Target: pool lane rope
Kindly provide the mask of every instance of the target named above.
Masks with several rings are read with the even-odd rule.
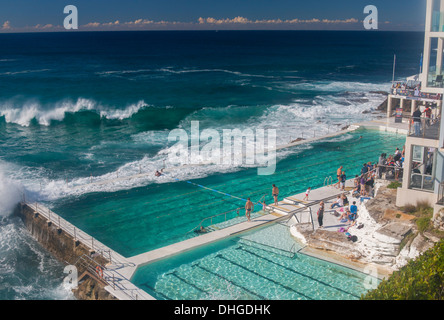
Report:
[[[186,180],[184,181],[183,182],[187,183],[203,189],[204,189],[229,197],[240,200],[246,202],[247,202],[247,199],[244,199],[218,190],[204,186],[196,183]],[[259,202],[253,203],[255,205],[253,206],[261,205],[263,204]],[[174,178],[176,181],[181,182],[183,181],[179,179],[177,179],[179,178]]]

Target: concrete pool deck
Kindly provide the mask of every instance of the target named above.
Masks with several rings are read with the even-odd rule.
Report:
[[[313,217],[312,224],[315,229],[319,228],[316,217],[316,211],[319,205],[319,201],[327,199],[326,206],[326,213],[330,210],[329,205],[341,191],[331,186],[325,186],[320,188],[312,190],[308,202],[301,201],[305,197],[305,192],[294,195],[285,195],[286,199],[280,199],[278,206],[268,205],[270,213],[254,218],[250,222],[246,221],[218,230],[202,234],[198,236],[154,250],[126,258],[99,242],[89,235],[78,229],[65,220],[60,218],[57,214],[42,206],[35,204],[35,211],[47,217],[49,212],[49,220],[57,221],[61,229],[71,235],[74,228],[74,238],[80,235],[85,239],[84,244],[102,252],[107,252],[111,258],[111,262],[104,271],[105,279],[110,284],[104,288],[119,300],[155,300],[155,298],[133,284],[131,280],[139,267],[222,239],[282,219],[290,218],[294,213],[303,212],[306,208],[311,208]],[[370,121],[353,125],[346,129],[327,135],[304,140],[277,147],[276,149],[288,148],[298,145],[337,136],[354,130],[361,127],[402,134],[407,134],[408,128],[408,122],[395,123],[393,118]],[[338,223],[338,218],[330,214],[324,214],[324,229],[334,231],[345,224]],[[327,177],[323,184],[336,183],[335,179]],[[347,180],[346,188],[353,187],[353,180]],[[27,206],[33,207],[32,203]]]

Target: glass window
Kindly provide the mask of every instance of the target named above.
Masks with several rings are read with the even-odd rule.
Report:
[[[433,87],[442,88],[444,87],[443,64],[444,55],[441,53],[437,53],[440,47],[439,42],[443,40],[440,38],[431,38],[430,47],[429,74],[428,72],[427,85],[429,87]],[[444,17],[444,12],[443,15]]]
[[[439,32],[444,31],[443,26],[443,15],[444,15],[441,9],[441,0],[433,0],[432,11],[433,9],[432,20],[432,26],[431,31],[434,32]]]
[[[412,154],[411,158],[412,164],[411,171],[410,188],[414,189],[418,189],[432,191],[434,190],[434,185],[436,165],[437,150],[435,148],[420,146],[412,145]]]

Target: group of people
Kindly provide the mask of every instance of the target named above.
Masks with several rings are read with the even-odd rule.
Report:
[[[387,177],[390,175],[398,181],[402,174],[402,170],[404,166],[405,152],[405,145],[402,151],[397,148],[394,154],[387,157],[387,153],[382,153],[378,161],[378,165],[376,169],[376,174],[378,178],[381,178],[384,173]]]
[[[339,221],[343,223],[347,223],[351,226],[355,225],[357,220],[358,208],[355,200],[350,206],[347,198],[345,194],[341,194],[343,195],[338,195],[336,200],[331,204],[330,209],[334,209],[337,207],[341,209],[343,213],[339,217]],[[321,200],[319,208],[317,212],[317,217],[319,228],[323,229],[323,221],[325,209],[325,202]]]
[[[392,88],[393,94],[398,94],[402,95],[409,96],[421,97],[422,93],[421,92],[421,84],[416,83],[412,82],[406,83],[397,82],[392,85]]]
[[[401,150],[397,147],[394,154],[387,157],[387,153],[382,153],[379,158],[377,163],[368,162],[364,163],[361,169],[360,175],[355,175],[354,184],[351,192],[352,196],[356,198],[372,196],[375,180],[377,178],[381,178],[383,174],[393,174],[396,180],[399,179],[403,165],[405,153],[405,147]],[[336,200],[330,205],[330,209],[340,208],[344,208],[338,220],[345,222],[349,222],[351,226],[355,224],[358,211],[355,200],[351,206],[346,195],[347,194],[343,193],[338,195]],[[347,177],[342,165],[336,170],[337,178],[337,182],[332,186],[345,192],[345,185]],[[319,209],[317,213],[318,221],[320,228],[323,228],[323,220],[325,207],[325,203],[321,200]],[[254,205],[250,198],[248,198],[245,206],[247,218],[249,222]],[[274,205],[278,205],[279,188],[274,183],[272,186],[272,195],[274,199]],[[308,201],[311,190],[310,186],[306,191],[303,201]],[[267,205],[263,202],[264,209]]]
[[[337,178],[338,182],[333,186],[336,188],[338,188],[343,191],[345,190],[346,175],[344,169],[343,171],[343,166],[340,166],[337,171]]]
[[[426,105],[423,111],[421,111],[420,106],[416,108],[412,115],[413,130],[413,132],[415,136],[420,136],[422,131],[422,130],[426,129],[422,127],[422,119],[424,119],[424,123],[425,127],[429,127],[432,123],[432,108],[430,104],[426,104]]]

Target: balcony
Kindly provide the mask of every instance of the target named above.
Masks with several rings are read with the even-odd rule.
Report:
[[[439,118],[417,118],[409,117],[409,124],[408,137],[416,137],[426,139],[439,140],[440,134],[440,126],[441,126]]]
[[[439,100],[442,98],[441,94],[437,94],[431,93],[422,92],[416,89],[407,88],[403,89],[399,88],[393,88],[392,90],[392,94],[394,95],[408,97],[406,98],[419,99]],[[432,88],[432,85],[428,86]],[[433,84],[433,82],[430,83]]]

